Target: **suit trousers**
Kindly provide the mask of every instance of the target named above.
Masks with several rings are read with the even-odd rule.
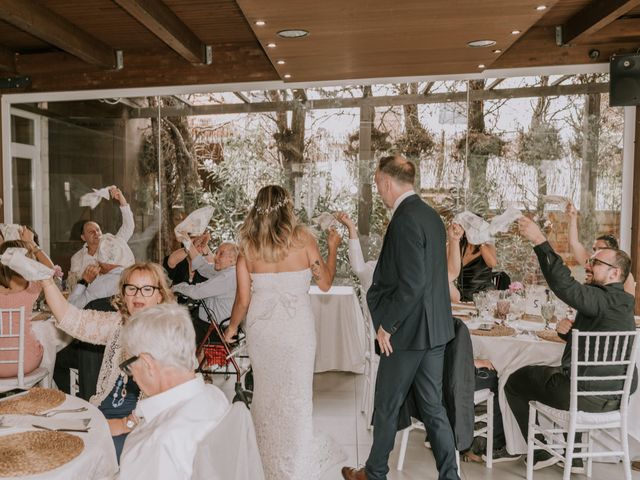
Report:
[[[373,426],[373,444],[365,468],[368,480],[384,480],[389,470],[388,463],[389,454],[393,450],[398,426],[399,411],[412,385],[416,393],[417,405],[424,422],[431,444],[440,480],[459,480],[457,472],[456,455],[453,432],[444,406],[442,388],[445,344],[427,350],[411,351],[395,351],[389,356],[381,355],[377,376],[374,403]]]
[[[561,367],[537,366],[526,366],[513,373],[509,378],[505,386],[505,392],[508,403],[515,417],[526,442],[528,436],[529,401],[537,401],[556,409],[568,410],[570,403],[570,378]],[[600,397],[578,397],[578,409],[587,412],[605,412],[619,409],[619,400],[610,400]]]

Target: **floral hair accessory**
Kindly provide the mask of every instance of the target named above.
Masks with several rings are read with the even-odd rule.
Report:
[[[278,210],[287,204],[291,202],[290,198],[285,197],[280,201],[268,207],[256,207],[256,212],[260,215],[267,215]]]

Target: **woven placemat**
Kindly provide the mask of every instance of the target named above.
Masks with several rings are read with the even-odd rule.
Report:
[[[536,335],[540,338],[544,340],[560,343],[567,343],[562,339],[560,338],[555,330],[541,330],[536,332]]]
[[[490,330],[482,330],[472,329],[471,332],[473,335],[484,336],[500,337],[505,336],[511,336],[515,334],[515,330],[511,327],[500,325],[496,325]]]
[[[29,431],[0,437],[0,477],[11,477],[31,475],[49,471],[67,463],[79,455],[84,450],[84,443],[82,439],[69,433],[50,431]]]
[[[544,320],[542,316],[538,315],[528,314],[524,314],[521,319],[525,321],[544,323]]]
[[[58,390],[44,388],[34,387],[25,394],[12,399],[0,402],[0,414],[28,414],[41,413],[61,405],[66,399],[65,393]]]

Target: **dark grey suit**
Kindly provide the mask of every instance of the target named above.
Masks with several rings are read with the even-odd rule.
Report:
[[[384,480],[388,471],[388,456],[393,448],[398,421],[399,410],[409,391],[413,387],[434,453],[440,480],[458,480],[453,433],[442,402],[442,382],[445,345],[454,337],[454,325],[451,312],[446,261],[446,233],[441,217],[415,194],[402,200],[389,224],[367,299],[374,327],[377,331],[379,326],[391,334],[393,353],[389,356],[381,355],[377,378],[373,413],[374,436],[372,448],[365,469],[369,480]]]

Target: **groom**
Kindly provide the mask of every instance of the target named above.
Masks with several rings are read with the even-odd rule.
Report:
[[[392,218],[389,224],[367,299],[381,355],[375,393],[373,421],[373,444],[365,468],[359,469],[344,467],[341,473],[346,480],[384,480],[389,470],[388,457],[394,446],[400,408],[412,386],[420,402],[418,407],[425,424],[441,480],[458,480],[453,433],[442,400],[443,367],[445,346],[454,336],[454,325],[451,312],[445,252],[446,234],[441,217],[414,192],[415,166],[400,155],[381,158],[375,177],[378,192],[386,206],[392,210]]]

